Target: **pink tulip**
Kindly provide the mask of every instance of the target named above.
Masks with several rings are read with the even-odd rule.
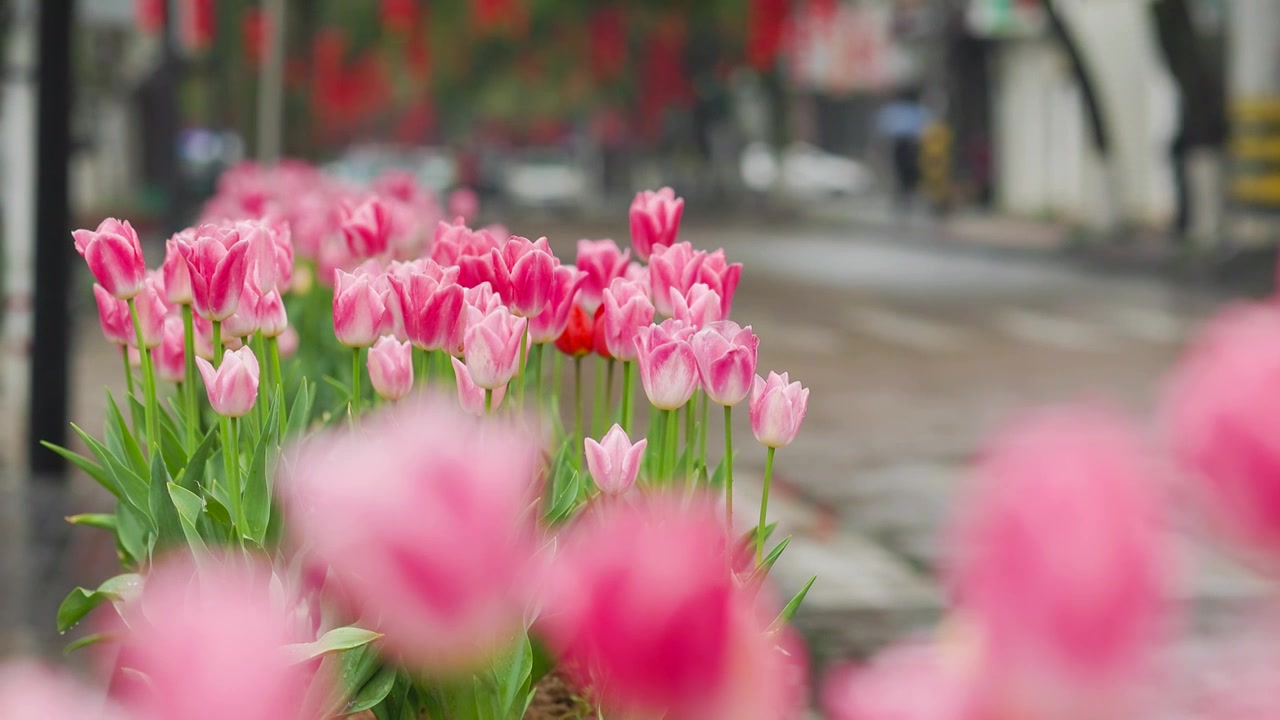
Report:
[[[220,366],[215,369],[211,363],[199,357],[195,361],[203,379],[210,404],[218,414],[228,417],[240,417],[246,415],[253,407],[257,398],[259,383],[259,362],[248,346],[225,351]]]
[[[824,716],[834,720],[977,720],[974,710],[975,684],[970,676],[970,668],[958,667],[942,655],[949,649],[935,644],[913,643],[892,647],[883,651],[865,666],[839,668],[829,674],[822,693]]]
[[[538,494],[539,445],[513,425],[468,417],[443,398],[412,399],[364,417],[358,429],[328,432],[307,442],[279,481],[290,531],[326,570],[338,597],[357,616],[377,622],[384,649],[416,670],[462,673],[484,665],[493,652],[506,650],[520,631],[531,584],[530,567],[537,549],[533,502]]]
[[[551,252],[545,236],[534,242],[519,236],[513,236],[502,246],[500,263],[494,261],[498,272],[506,275],[505,281],[508,292],[500,292],[515,314],[529,318],[538,317],[550,300],[553,292],[553,274],[559,262]]]
[[[383,336],[368,350],[367,367],[373,388],[381,398],[393,401],[398,400],[408,394],[412,388],[414,379],[412,356],[412,346],[407,342],[400,342],[391,337]]]
[[[164,380],[175,383],[185,381],[185,349],[184,345],[185,337],[182,317],[175,314],[170,314],[165,318],[162,341],[153,352],[153,357],[157,374]]]
[[[91,272],[99,283],[114,297],[123,300],[131,299],[141,290],[146,274],[146,264],[138,236],[128,221],[107,218],[102,221],[95,230],[78,229],[72,233],[76,250],[85,260]]]
[[[577,249],[576,267],[586,273],[577,302],[591,315],[603,303],[603,291],[611,285],[614,278],[623,277],[627,269],[630,258],[630,250],[621,251],[613,240],[608,239],[595,241],[585,240],[578,240]]]
[[[956,606],[975,626],[982,648],[983,676],[1001,705],[1018,717],[1068,718],[1125,716],[1098,713],[1116,703],[1145,670],[1167,610],[1168,564],[1162,525],[1163,510],[1154,481],[1152,459],[1129,426],[1105,412],[1088,409],[1055,409],[1035,414],[988,446],[977,469],[977,484],[958,521],[948,575]]]
[[[650,275],[648,266],[632,260],[628,265],[622,277],[630,281],[638,283],[645,288],[649,288],[651,284],[650,279]]]
[[[448,206],[450,215],[466,219],[475,218],[479,208],[479,198],[473,189],[463,187],[453,190],[448,197]]]
[[[463,411],[470,415],[479,417],[486,415],[486,406],[485,389],[479,386],[474,382],[466,365],[456,357],[451,357],[458,391],[459,403]],[[492,391],[492,406],[494,410],[500,407],[506,391],[506,386],[504,385]]]
[[[138,720],[173,720],[181,718],[236,718],[240,720],[301,720],[320,716],[307,700],[308,686],[320,683],[323,696],[331,679],[317,674],[313,665],[297,662],[288,645],[315,639],[296,620],[300,602],[271,581],[271,568],[228,556],[221,562],[195,563],[188,559],[166,561],[150,571],[140,597],[125,605],[122,612],[127,622],[117,662],[121,680],[118,689],[122,702]]]
[[[607,495],[621,495],[633,485],[639,472],[641,460],[647,445],[647,439],[641,439],[633,444],[627,434],[618,424],[614,424],[600,442],[590,438],[584,440],[586,460],[590,474],[599,489]]]
[[[709,324],[694,335],[690,341],[698,367],[702,387],[713,402],[725,406],[733,406],[743,401],[751,391],[755,378],[759,340],[750,327],[742,328],[732,321],[722,321]]]
[[[493,390],[506,385],[519,369],[520,350],[528,320],[514,315],[504,307],[499,307],[485,315],[474,309],[468,309],[470,324],[464,338],[464,353],[467,367],[474,382],[482,388]]]
[[[242,240],[249,243],[250,247],[248,254],[249,273],[255,285],[265,291],[278,290],[287,291],[291,281],[293,262],[293,249],[287,224],[275,224],[265,221],[249,220],[237,222],[235,226]]]
[[[104,695],[81,686],[70,678],[30,661],[12,661],[5,665],[0,665],[0,706],[4,711],[4,716],[16,720],[123,720],[123,715],[109,706]]]
[[[173,235],[166,243],[166,253],[162,268],[167,300],[174,305],[193,304],[193,293],[189,267],[183,247],[192,245],[195,241],[195,228],[188,228]]]
[[[656,408],[664,410],[675,410],[683,406],[699,387],[699,371],[690,342],[693,329],[677,320],[670,319],[659,325],[652,325],[639,329],[635,343],[637,351],[640,377],[645,391],[650,401]]]
[[[1271,573],[1280,570],[1280,449],[1272,440],[1271,427],[1280,421],[1280,407],[1269,400],[1280,388],[1280,312],[1273,305],[1239,305],[1217,315],[1180,364],[1173,378],[1164,408],[1165,422],[1176,459],[1186,469],[1199,506],[1206,508],[1215,528]]]
[[[458,218],[452,225],[442,221],[438,223],[431,248],[431,259],[443,266],[458,265],[462,257],[481,257],[488,258],[492,250],[501,248],[501,243],[497,238],[509,236],[504,232],[499,235],[486,230],[474,231],[467,227],[463,218]],[[464,282],[464,287],[474,286]]]
[[[178,244],[178,250],[187,261],[192,289],[194,311],[209,320],[224,321],[237,310],[247,274],[249,245],[241,240],[236,229],[206,224],[196,229],[194,240],[188,245]]]
[[[564,331],[568,325],[570,312],[580,294],[580,288],[585,279],[585,274],[570,266],[557,266],[554,271],[551,282],[551,294],[547,304],[541,313],[529,319],[529,336],[532,343],[538,344],[554,342]]]
[[[253,278],[249,277],[244,287],[235,313],[223,322],[222,329],[224,336],[241,338],[250,337],[260,329],[260,306],[263,300],[259,290],[255,285]]]
[[[278,351],[282,359],[286,359],[293,356],[297,351],[299,345],[300,339],[296,331],[291,327],[287,327],[277,340],[278,346]]]
[[[286,310],[280,292],[274,289],[260,298],[257,307],[257,318],[259,330],[265,337],[279,337],[289,325]]]
[[[458,270],[453,267],[446,269],[429,260],[424,260],[420,265],[401,274],[390,276],[393,304],[402,309],[405,334],[416,347],[428,350],[439,350],[447,347],[462,314],[465,299],[463,288],[457,284]]]
[[[725,319],[720,296],[705,283],[696,283],[683,295],[672,288],[670,294],[673,317],[699,329],[711,323],[718,322]]]
[[[705,256],[705,260],[698,266],[698,272],[695,282],[705,284],[718,295],[721,300],[724,318],[728,318],[730,314],[734,297],[740,280],[742,268],[741,263],[728,263],[723,249],[718,249]]]
[[[110,342],[119,345],[132,345],[136,343],[136,336],[127,302],[116,298],[100,285],[95,283],[94,288],[94,293],[99,315],[100,324],[105,338]]]
[[[656,248],[649,262],[650,296],[659,314],[670,317],[674,312],[671,299],[673,292],[683,295],[689,291],[699,278],[701,266],[706,260],[706,254],[700,251],[694,251],[690,243],[684,242],[665,247]]]
[[[390,241],[391,221],[387,207],[379,197],[370,197],[357,205],[343,208],[343,215],[340,227],[348,250],[353,257],[361,259],[379,256],[386,252]]]
[[[375,291],[373,277],[364,274],[354,275],[338,270],[334,273],[335,283],[333,306],[335,333],[340,343],[348,347],[367,347],[373,344],[389,325],[387,316],[384,296]]]
[[[655,311],[644,286],[617,277],[603,293],[603,323],[597,323],[610,356],[625,361],[633,361],[637,359],[636,339],[640,330],[653,322]]]
[[[579,684],[600,698],[607,713],[630,717],[664,717],[676,720],[722,718],[771,720],[789,716],[787,675],[752,607],[749,594],[739,589],[726,568],[725,535],[715,505],[700,500],[689,506],[670,497],[598,506],[561,536],[538,629],[562,660],[561,667]]]
[[[647,260],[660,247],[674,245],[684,207],[683,198],[677,198],[671,188],[665,187],[657,191],[642,191],[635,196],[631,205],[629,214],[632,245],[637,257],[642,260]]]
[[[787,373],[770,372],[766,380],[757,375],[752,385],[749,404],[749,412],[753,431],[758,442],[770,448],[782,448],[791,444],[798,433],[806,414],[809,391],[798,382],[791,382]]]
[[[138,320],[138,325],[141,329],[143,344],[145,348],[153,348],[159,345],[163,339],[165,318],[168,312],[168,308],[165,302],[163,288],[158,285],[155,278],[147,277],[140,292],[133,298]],[[136,344],[137,338],[135,334],[130,337],[131,344]]]

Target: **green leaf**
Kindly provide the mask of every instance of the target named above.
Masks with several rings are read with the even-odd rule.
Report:
[[[203,506],[201,498],[185,488],[173,483],[168,483],[167,487],[172,503],[178,514],[182,532],[192,550],[201,553],[207,551],[207,546],[198,530],[198,524]]]
[[[306,378],[302,378],[300,382],[299,387],[292,404],[289,408],[286,431],[286,437],[298,437],[303,433],[309,422],[311,411],[316,395],[316,386],[308,382]]]
[[[532,646],[527,636],[521,638],[517,646],[499,666],[492,668],[500,702],[499,717],[518,718],[523,713],[517,714],[518,704],[527,693],[530,685],[534,659]]]
[[[134,565],[140,564],[147,556],[146,549],[149,519],[144,516],[132,503],[125,501],[117,502],[116,514],[117,518],[117,541],[119,546],[124,552]]]
[[[710,478],[710,484],[713,489],[718,490],[723,488],[726,481],[727,465],[726,461],[723,457]]]
[[[182,474],[178,479],[178,484],[189,490],[195,491],[203,487],[205,467],[214,446],[218,441],[218,432],[216,428],[210,430],[192,454]]]
[[[181,441],[171,426],[161,424],[160,429],[161,440],[160,445],[160,453],[163,458],[170,477],[176,477],[179,472],[183,470],[188,460]]]
[[[272,433],[264,432],[256,447],[245,481],[246,485],[243,498],[246,529],[250,537],[259,545],[264,544],[271,511],[271,489],[266,464],[267,448],[275,446],[272,440]]]
[[[41,445],[62,457],[87,474],[116,497],[120,497],[120,492],[107,471],[102,465],[73,451],[46,441],[41,441]]]
[[[151,483],[149,496],[150,512],[157,531],[156,549],[163,550],[183,542],[184,535],[178,514],[168,491],[169,478],[165,462],[157,455],[152,458]]]
[[[792,536],[788,535],[764,557],[763,561],[753,571],[746,584],[748,586],[764,580],[774,565],[791,541]]]
[[[358,691],[342,711],[345,716],[371,709],[380,704],[390,693],[395,683],[397,676],[397,672],[393,667],[383,666]]]
[[[144,477],[133,470],[118,455],[72,422],[71,427],[86,444],[107,470],[118,492],[113,492],[116,496],[127,500],[140,510],[146,508],[147,483]]]
[[[126,461],[128,467],[132,469],[141,477],[145,477],[149,468],[137,439],[133,436],[112,395],[107,392],[108,414],[106,430],[107,446],[113,450]]]
[[[799,608],[808,592],[816,580],[817,575],[813,575],[801,589],[784,607],[777,617],[770,626],[769,630],[775,630],[791,620]]]
[[[129,599],[135,596],[142,583],[142,577],[135,574],[123,574],[107,579],[96,590],[90,591],[82,587],[75,587],[63,601],[57,611],[56,618],[59,633],[65,632],[80,622],[86,615],[103,602]]]
[[[110,531],[114,533],[117,529],[117,519],[115,513],[86,513],[69,516],[65,518],[68,523],[75,525],[80,525],[97,528]]]
[[[68,644],[63,651],[64,655],[69,655],[77,650],[100,642],[112,640],[120,636],[116,633],[96,633],[87,635]]]
[[[295,662],[304,662],[326,654],[348,650],[366,645],[382,637],[380,633],[353,626],[345,626],[328,631],[315,642],[290,645],[286,647]]]
[[[554,503],[545,516],[548,524],[556,524],[568,518],[572,513],[577,503],[580,483],[580,475],[575,471],[570,471],[567,479],[558,489],[559,494]]]

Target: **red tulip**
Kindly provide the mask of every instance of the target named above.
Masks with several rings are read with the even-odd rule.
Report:
[[[594,322],[591,316],[579,305],[573,304],[570,309],[568,320],[565,329],[555,341],[555,347],[561,352],[572,357],[580,357],[590,354],[593,348],[594,328]]]

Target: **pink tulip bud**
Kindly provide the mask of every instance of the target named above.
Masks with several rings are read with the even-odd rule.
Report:
[[[84,259],[95,278],[114,298],[125,300],[131,299],[141,290],[146,274],[146,265],[139,238],[128,221],[107,218],[100,223],[96,230],[79,229],[72,233],[76,250]]]
[[[630,258],[630,250],[621,251],[613,240],[608,239],[595,241],[585,240],[578,240],[575,266],[586,274],[577,301],[591,316],[602,303],[604,290],[609,287],[615,278],[623,277],[627,269]]]
[[[390,241],[391,221],[387,207],[379,197],[371,197],[352,207],[343,208],[341,229],[348,250],[353,257],[361,259],[379,256],[386,252]]]
[[[621,495],[633,485],[639,472],[641,460],[647,445],[647,439],[641,439],[633,444],[627,434],[618,424],[614,424],[600,442],[590,438],[584,440],[586,462],[591,476],[600,490],[607,495]]]
[[[680,408],[690,399],[699,386],[699,376],[697,363],[689,341],[694,329],[676,320],[670,319],[659,325],[651,325],[640,329],[635,343],[638,357],[639,371],[643,387],[651,403],[658,409],[673,410]]]
[[[473,380],[467,366],[456,357],[451,357],[458,391],[459,403],[463,411],[470,415],[479,417],[486,415],[486,408],[485,389],[477,385]],[[504,385],[492,391],[492,406],[494,410],[500,407],[506,391],[506,386]]]
[[[81,686],[72,679],[30,661],[12,661],[6,665],[0,665],[0,705],[4,710],[5,716],[17,720],[123,720],[124,716],[108,705],[104,695]]]
[[[224,321],[237,310],[247,275],[249,245],[241,240],[236,229],[206,224],[196,229],[194,241],[188,245],[178,244],[178,251],[182,253],[188,264],[195,312],[209,320]]]
[[[401,309],[406,337],[417,347],[428,350],[446,349],[457,327],[464,307],[464,290],[457,282],[458,268],[442,268],[433,261],[425,260],[419,265],[389,276],[392,304]]]
[[[259,330],[265,337],[279,337],[288,326],[288,320],[284,303],[279,291],[273,290],[260,298],[257,307],[257,318]]]
[[[609,355],[622,361],[633,361],[637,359],[636,339],[640,329],[652,324],[656,312],[644,286],[617,277],[603,293],[603,321],[599,326]]]
[[[182,382],[185,378],[185,349],[184,344],[185,338],[182,318],[174,313],[165,317],[162,341],[153,352],[153,357],[157,374],[164,380],[175,383]]]
[[[235,313],[223,322],[222,331],[225,336],[240,338],[250,337],[260,329],[260,306],[263,300],[259,290],[254,283],[252,277],[248,277]]]
[[[132,345],[136,343],[136,336],[127,302],[116,298],[100,285],[95,283],[94,288],[95,299],[98,309],[100,323],[104,336],[109,342],[119,345]]]
[[[142,594],[121,610],[127,622],[117,662],[119,669],[129,668],[133,673],[120,673],[119,693],[123,703],[137,720],[167,720],[179,718],[236,718],[242,720],[299,720],[321,716],[307,699],[309,686],[320,684],[314,697],[325,697],[332,679],[316,672],[313,666],[297,661],[289,645],[315,640],[309,624],[302,628],[297,619],[301,602],[271,578],[271,569],[238,557],[196,564],[191,559],[169,560],[149,571]]]
[[[506,385],[519,369],[520,350],[528,320],[514,315],[504,307],[499,307],[485,315],[474,309],[468,309],[470,324],[464,338],[464,353],[467,367],[474,382],[482,388],[493,390]]]
[[[253,407],[257,398],[259,382],[259,362],[248,346],[224,352],[222,363],[215,369],[212,364],[202,358],[195,359],[203,379],[210,404],[217,413],[227,417],[240,417],[246,415]]]
[[[358,617],[371,619],[385,635],[380,648],[418,670],[461,673],[486,666],[493,654],[506,651],[522,628],[532,582],[530,570],[537,549],[535,519],[531,508],[538,491],[539,448],[534,439],[511,424],[467,417],[448,399],[414,398],[363,417],[358,429],[328,432],[308,441],[280,479],[289,531],[326,567],[337,597]]]
[[[414,379],[412,356],[412,346],[407,342],[400,342],[391,337],[383,336],[368,351],[367,366],[372,386],[379,396],[392,401],[398,400],[408,394],[412,388]]]
[[[140,292],[133,298],[139,326],[142,334],[142,341],[145,348],[153,348],[159,345],[163,338],[165,317],[169,311],[164,299],[163,289],[159,287],[154,278],[147,277]],[[130,337],[132,343],[137,344],[136,334]]]
[[[673,288],[669,291],[673,311],[671,316],[699,329],[709,324],[720,321],[725,319],[722,309],[720,295],[703,283],[695,283],[686,294],[682,295]]]
[[[1075,718],[1131,716],[1114,706],[1145,671],[1166,616],[1169,566],[1164,540],[1163,510],[1153,472],[1153,459],[1128,425],[1108,413],[1090,409],[1055,409],[1032,416],[987,447],[977,470],[977,484],[957,523],[949,574],[954,602],[980,635],[982,672],[1015,717]]]
[[[448,206],[450,215],[465,219],[471,219],[477,215],[479,207],[479,198],[474,190],[465,187],[456,189],[448,195]]]
[[[806,413],[809,390],[797,382],[791,382],[787,373],[778,374],[771,371],[766,379],[756,376],[752,386],[749,405],[751,423],[756,440],[767,447],[776,448],[785,447],[793,442],[803,422]]]
[[[690,341],[698,366],[702,387],[713,402],[725,406],[733,406],[743,401],[751,391],[756,371],[759,339],[752,331],[750,327],[742,328],[732,321],[723,321],[709,324],[693,336]]]
[[[790,716],[787,672],[752,608],[750,595],[737,587],[726,567],[726,538],[715,505],[700,499],[689,506],[673,498],[655,497],[628,503],[602,504],[561,535],[548,596],[538,625],[571,677],[597,694],[609,716],[765,720]]]
[[[677,198],[671,188],[665,187],[657,191],[643,191],[637,194],[633,200],[629,212],[632,246],[637,257],[642,260],[647,260],[660,247],[674,245],[684,207],[684,198]]]
[[[509,293],[503,295],[514,314],[529,318],[539,316],[552,297],[554,272],[559,263],[550,250],[545,236],[533,242],[524,237],[512,236],[501,249],[501,262],[496,266],[508,276]]]
[[[548,303],[541,313],[529,319],[529,336],[532,343],[537,344],[554,342],[564,331],[568,325],[570,312],[575,303],[575,299],[580,295],[580,287],[585,279],[585,274],[571,266],[557,266],[554,271],[551,282],[552,288]]]
[[[1212,525],[1252,559],[1273,573],[1280,569],[1280,450],[1272,440],[1271,426],[1280,421],[1280,408],[1269,399],[1280,389],[1280,312],[1274,305],[1255,304],[1232,307],[1215,318],[1177,368],[1164,406],[1165,423],[1177,460],[1185,468],[1198,505],[1207,509]]]
[[[188,228],[173,235],[166,243],[166,254],[162,268],[167,300],[174,305],[192,304],[193,300],[192,284],[188,262],[182,248],[191,245],[195,242],[195,228]]]
[[[354,275],[336,269],[334,274],[335,282],[333,306],[335,333],[340,343],[348,347],[367,347],[373,344],[388,325],[384,296],[377,292],[369,275]]]

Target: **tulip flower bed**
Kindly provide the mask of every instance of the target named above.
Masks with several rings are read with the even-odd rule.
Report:
[[[734,530],[732,408],[745,405],[769,460],[794,439],[805,413],[808,391],[784,375],[756,376],[757,337],[728,318],[742,266],[675,240],[684,203],[668,189],[638,195],[631,211],[631,249],[606,241],[581,241],[572,266],[554,255],[546,242],[442,220],[435,198],[406,176],[388,175],[369,190],[352,189],[302,165],[243,167],[228,173],[199,223],[169,239],[161,268],[149,271],[130,223],[111,218],[73,238],[93,275],[103,334],[120,349],[128,396],[109,400],[104,436],[76,428],[90,454],[53,447],[116,497],[114,513],[70,518],[112,536],[124,572],[94,589],[75,588],[56,613],[60,631],[89,618],[98,631],[80,640],[105,670],[115,714],[137,718],[315,718],[370,713],[380,718],[523,718],[540,683],[552,683],[573,699],[555,717],[779,718],[804,708],[803,660],[786,626],[808,588],[785,604],[774,599],[766,577],[788,543],[771,537],[766,493],[752,527]],[[727,452],[711,464],[707,437],[712,404],[723,417]],[[584,366],[597,378],[594,392],[583,384]]]

